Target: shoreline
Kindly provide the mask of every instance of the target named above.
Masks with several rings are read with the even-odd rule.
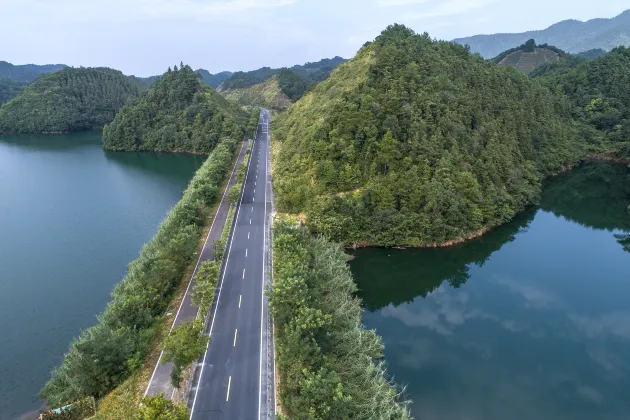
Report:
[[[502,226],[511,221],[525,210],[531,206],[527,206],[515,213],[509,221],[495,226],[486,226],[478,230],[461,237],[441,242],[429,242],[416,245],[403,245],[399,244],[391,246],[379,246],[368,243],[343,244],[344,249],[349,250],[354,250],[368,248],[374,248],[397,249],[399,250],[412,249],[446,248],[465,243],[468,241],[479,238],[488,233],[495,228]],[[543,184],[548,179],[561,175],[566,174],[579,167],[586,164],[596,163],[614,165],[629,165],[628,159],[619,158],[610,153],[602,153],[600,154],[590,154],[572,166],[567,166],[551,174],[542,180]],[[306,224],[306,220],[301,220],[301,224]],[[353,256],[349,261],[355,258]]]

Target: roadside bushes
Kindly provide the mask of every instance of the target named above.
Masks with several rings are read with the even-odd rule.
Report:
[[[181,199],[173,208],[160,226],[156,234],[142,249],[138,258],[129,264],[128,272],[112,293],[112,300],[98,319],[98,323],[83,332],[79,338],[73,341],[60,366],[53,371],[50,379],[41,391],[41,396],[52,406],[57,405],[62,401],[73,400],[86,396],[101,397],[123,381],[134,371],[142,366],[148,350],[157,331],[157,322],[170,302],[173,290],[177,287],[186,268],[194,256],[210,206],[218,197],[222,180],[229,171],[236,147],[236,140],[224,139],[218,145],[190,182]]]
[[[401,399],[401,393],[387,377],[384,364],[380,361],[383,357],[383,346],[380,337],[362,328],[360,302],[354,295],[357,289],[346,264],[346,256],[341,247],[321,237],[310,236],[306,230],[287,220],[276,221],[273,232],[274,274],[274,285],[268,292],[271,312],[277,329],[276,350],[279,378],[279,397],[281,406],[289,419],[409,419],[408,402]]]
[[[172,387],[179,388],[181,380],[181,375],[184,367],[188,366],[198,359],[200,355],[204,353],[210,337],[204,335],[204,324],[201,319],[197,319],[191,322],[186,322],[178,326],[174,327],[169,336],[165,339],[162,359],[162,363],[173,362],[174,366],[170,376]]]

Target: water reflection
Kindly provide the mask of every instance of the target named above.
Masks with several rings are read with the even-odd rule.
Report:
[[[630,400],[626,397],[630,384],[630,283],[628,279],[630,234],[627,168],[602,165],[589,165],[547,183],[540,208],[524,213],[510,224],[495,230],[485,237],[457,247],[439,250],[360,250],[351,265],[366,307],[364,322],[383,337],[389,370],[398,382],[407,386],[407,394],[414,402],[412,409],[416,419],[498,419],[579,419],[630,419]]]

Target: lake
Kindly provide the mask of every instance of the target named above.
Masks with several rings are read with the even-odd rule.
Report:
[[[137,256],[142,245],[151,238],[168,211],[179,199],[187,183],[205,158],[196,156],[167,154],[103,152],[99,132],[51,136],[0,136],[0,419],[13,419],[26,412],[40,408],[38,393],[54,367],[59,364],[73,337],[96,322],[95,316],[104,309],[114,285],[120,281],[125,273],[127,264]]]
[[[388,369],[398,384],[406,386],[405,395],[413,401],[412,412],[415,418],[425,420],[552,420],[613,420],[630,419],[630,216],[627,211],[630,200],[630,178],[628,169],[623,166],[590,164],[553,179],[545,185],[540,207],[526,211],[509,224],[494,230],[483,237],[451,248],[410,250],[368,249],[357,251],[351,265],[365,307],[364,322],[367,328],[375,329],[383,338]]]

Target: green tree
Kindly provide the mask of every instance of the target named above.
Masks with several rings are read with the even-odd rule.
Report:
[[[178,389],[181,381],[181,374],[184,368],[194,362],[204,353],[205,349],[209,342],[209,338],[203,334],[203,322],[198,319],[192,322],[186,322],[178,326],[174,327],[169,336],[165,339],[163,349],[162,363],[173,362],[174,366],[171,375],[171,384]]]
[[[138,415],[137,420],[188,420],[190,416],[188,408],[184,406],[175,404],[171,401],[164,398],[164,394],[162,393],[155,396],[144,396],[141,401],[138,411]]]
[[[201,264],[195,277],[195,282],[191,296],[191,300],[193,304],[199,307],[199,312],[203,318],[210,309],[214,300],[215,292],[218,283],[219,271],[219,263],[215,260],[207,260]]]
[[[235,204],[240,200],[241,196],[242,185],[241,183],[237,183],[231,187],[230,188],[228,192],[228,202],[231,204]]]

